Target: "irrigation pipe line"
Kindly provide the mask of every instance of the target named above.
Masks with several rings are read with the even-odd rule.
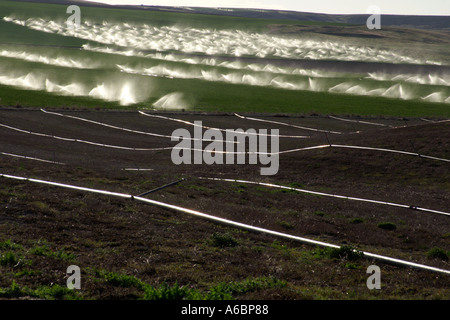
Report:
[[[82,143],[97,146],[118,149],[136,151],[159,151],[172,149],[172,147],[152,148],[137,148],[120,146],[98,143],[84,140],[80,139],[70,138],[66,138],[53,135],[45,134],[17,128],[3,124],[0,124],[0,127],[2,127],[19,132],[38,136],[43,137],[51,138],[64,141]]]
[[[303,193],[336,198],[370,203],[379,204],[397,207],[416,210],[416,211],[420,211],[439,214],[443,215],[450,216],[449,212],[435,210],[409,205],[400,204],[383,201],[374,200],[354,197],[345,196],[314,191],[303,189],[285,186],[267,183],[234,179],[217,178],[199,177],[199,179],[208,180],[241,183],[259,185],[269,187],[278,188],[296,191]]]
[[[254,151],[256,152],[244,151],[236,151],[236,152],[209,150],[203,150],[204,152],[230,154],[261,154],[270,156],[283,154],[310,150],[328,148],[340,148],[353,149],[366,150],[387,152],[420,157],[439,161],[450,162],[450,160],[448,159],[429,156],[418,153],[404,151],[391,149],[379,148],[368,147],[360,146],[342,145],[332,144],[328,144],[324,145],[320,145],[300,148],[286,150],[275,152],[262,152]],[[192,149],[188,149],[195,151],[198,149]],[[179,147],[180,150],[184,148]]]
[[[429,122],[436,124],[442,123],[445,122],[450,122],[450,119],[442,120],[440,120],[436,121],[423,118],[419,118],[424,121]]]
[[[64,165],[64,163],[54,161],[46,160],[43,159],[26,156],[14,154],[2,152],[0,152],[1,156],[2,155],[19,158],[30,160],[31,160],[48,163],[62,165]]]
[[[242,119],[244,119],[256,121],[271,123],[282,125],[296,128],[306,130],[318,132],[328,133],[337,134],[343,134],[343,132],[332,131],[326,130],[317,129],[308,127],[301,126],[285,123],[271,120],[261,119],[243,116],[236,113],[234,113],[234,115]]]
[[[122,193],[112,192],[103,190],[81,187],[72,185],[53,182],[4,174],[0,174],[0,177],[48,185],[58,187],[88,192],[105,195],[119,197],[125,199],[136,200],[167,209],[185,213],[215,222],[255,232],[272,235],[286,239],[295,241],[306,244],[337,249],[342,248],[338,245],[324,242],[297,236],[279,232],[242,223],[222,218],[197,211],[158,201]],[[392,264],[411,267],[419,269],[441,273],[450,275],[450,270],[443,269],[416,263],[362,251],[364,257],[373,259]]]
[[[129,132],[138,134],[151,136],[163,138],[168,138],[172,140],[173,136],[166,135],[148,132],[140,131],[112,125],[101,122],[74,116],[61,114],[62,113],[51,112],[41,108],[40,110],[43,112],[47,114],[74,119],[94,124],[114,129]],[[220,140],[208,139],[186,138],[185,139],[194,141],[198,140],[210,142],[214,141],[223,142],[237,143],[239,142],[232,141]]]
[[[356,120],[346,119],[341,118],[333,116],[329,116],[329,118],[331,118],[337,120],[349,122],[353,122],[357,123],[373,125],[380,126],[395,128],[395,127],[384,124],[371,122],[365,121]]]
[[[142,148],[128,147],[113,145],[98,143],[80,139],[72,138],[67,138],[41,133],[21,129],[3,124],[0,123],[0,127],[2,127],[19,132],[38,136],[56,139],[64,141],[82,143],[97,146],[116,149],[135,151],[158,151],[178,149],[186,149],[190,151],[195,151],[228,154],[257,154],[274,155],[316,149],[331,147],[338,148],[345,148],[378,151],[388,152],[409,155],[441,161],[450,162],[449,159],[434,157],[411,152],[389,149],[358,146],[342,145],[331,144],[327,145],[322,145],[300,148],[281,151],[273,153],[268,152],[230,151],[222,151],[206,149],[205,150],[192,148],[176,147],[146,148]],[[216,129],[220,131],[225,129]],[[196,125],[191,123],[189,124]]]
[[[410,152],[391,149],[381,148],[368,147],[358,146],[344,145],[330,144],[330,147],[339,148],[346,148],[357,149],[368,150],[379,151],[395,153],[408,155],[421,157],[422,158],[426,158],[440,161],[449,162],[450,162],[450,160],[448,159],[429,156],[414,152]]]
[[[33,135],[61,140],[71,142],[75,142],[87,144],[102,147],[125,150],[136,151],[152,151],[175,150],[184,150],[193,151],[214,153],[225,154],[260,154],[270,155],[272,153],[264,152],[235,151],[225,151],[205,149],[206,150],[201,149],[180,147],[175,146],[173,147],[149,148],[137,148],[127,147],[105,144],[98,143],[79,139],[71,138],[66,138],[53,135],[45,134],[21,129],[3,124],[0,123],[0,127],[2,127],[19,132]],[[289,150],[273,153],[272,154],[278,154],[318,148],[322,148],[324,146],[317,146],[313,147],[308,147],[299,149]]]
[[[448,159],[424,155],[417,153],[409,152],[398,150],[382,148],[378,148],[358,146],[343,145],[333,144],[323,145],[301,148],[282,151],[275,153],[260,153],[262,154],[273,155],[277,154],[290,153],[300,151],[322,148],[328,147],[343,148],[361,149],[365,150],[380,151],[409,155],[432,159],[441,161],[450,162],[450,160]],[[192,122],[179,119],[166,117],[158,115],[152,115],[139,111],[140,114],[151,117],[156,117],[179,122],[194,126],[200,126]],[[213,128],[205,126],[201,126],[202,128],[224,131],[228,131],[231,129],[225,129]],[[285,136],[279,135],[279,137],[303,137],[301,136]],[[213,151],[219,153],[230,153],[239,154],[232,152],[225,152]],[[326,131],[322,131],[329,133],[337,133],[339,132]],[[261,119],[243,117],[249,119],[259,120]],[[268,120],[260,120],[264,121],[272,122]],[[252,152],[246,152],[250,154]],[[258,153],[257,151],[253,153]]]
[[[275,135],[247,132],[242,132],[236,131],[233,129],[225,129],[210,127],[202,125],[200,125],[184,120],[175,118],[165,117],[165,116],[149,114],[141,111],[139,111],[140,114],[145,116],[163,119],[182,123],[193,126],[202,127],[200,128],[215,130],[225,132],[230,132],[234,134],[250,135],[263,136],[271,137]],[[307,139],[311,137],[309,136],[301,136],[281,135],[277,135],[278,137],[283,138],[296,138]]]

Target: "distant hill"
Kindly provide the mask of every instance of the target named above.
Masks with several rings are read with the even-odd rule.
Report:
[[[347,24],[360,25],[365,25],[369,14],[349,15],[338,15],[302,12],[275,10],[245,9],[206,8],[160,7],[149,7],[145,7],[154,10],[167,10],[183,12],[190,12],[221,15],[253,18],[276,19],[281,19],[305,21],[310,21]],[[394,26],[425,29],[445,29],[450,30],[450,16],[420,16],[398,15],[382,15],[382,24],[386,26]]]
[[[138,5],[129,5],[127,6],[114,6],[118,8],[126,9],[179,12],[227,16],[253,18],[302,21],[356,25],[365,25],[369,14],[344,15],[315,13],[291,11],[255,9],[208,8],[200,7],[179,7]],[[381,16],[382,26],[393,26],[398,27],[450,31],[450,16],[393,15],[386,14]],[[68,4],[76,4],[85,6],[100,7],[112,7],[102,3],[89,2],[82,0],[18,0],[26,2],[38,2]]]

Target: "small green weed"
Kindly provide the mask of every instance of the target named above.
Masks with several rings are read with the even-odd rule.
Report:
[[[129,288],[130,287],[135,287],[139,289],[142,289],[145,285],[143,282],[135,277],[121,274],[118,274],[113,272],[109,272],[109,273],[104,274],[104,278],[106,281],[114,286],[121,287]]]
[[[397,229],[395,228],[397,228],[395,224],[390,222],[383,222],[378,224],[378,227],[382,229],[392,231]]]
[[[30,253],[35,255],[48,257],[52,257],[65,260],[72,260],[76,257],[71,253],[64,252],[66,251],[62,249],[55,251],[53,251],[48,244],[44,243],[43,245],[38,246],[34,246],[34,247],[30,249]]]
[[[238,243],[230,234],[226,233],[220,233],[216,232],[211,236],[210,241],[211,245],[217,247],[223,248],[228,247],[234,247],[238,245]]]
[[[13,242],[11,239],[8,239],[8,240],[1,242],[0,243],[0,249],[8,249],[13,250],[22,249],[22,246]]]
[[[364,219],[360,218],[355,218],[351,220],[351,223],[354,224],[360,224],[364,222]]]
[[[176,282],[172,287],[166,283],[162,283],[159,287],[156,288],[152,286],[146,286],[144,295],[143,299],[148,300],[202,300],[204,299],[203,295],[199,291],[192,288],[188,288],[187,286],[180,286]]]
[[[0,254],[0,265],[3,266],[13,266],[17,265],[20,259],[14,252],[10,251],[9,251],[4,254]]]
[[[363,258],[363,253],[360,251],[350,246],[342,246],[338,248],[331,248],[327,250],[327,255],[331,258],[336,259],[357,260]]]
[[[449,260],[448,255],[443,249],[435,247],[435,248],[430,249],[427,253],[427,257],[430,259],[439,259],[444,261],[448,261]]]
[[[29,288],[25,286],[22,287],[14,281],[13,281],[10,287],[6,288],[0,288],[0,297],[9,298],[27,297],[31,297],[48,300],[64,299],[65,300],[77,300],[81,299],[77,292],[61,286],[56,284],[52,286],[42,286],[35,290]]]

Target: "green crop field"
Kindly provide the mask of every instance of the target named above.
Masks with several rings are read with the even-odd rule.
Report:
[[[332,62],[345,61],[351,66],[352,61],[362,61],[375,71],[377,62],[399,66],[419,64],[437,66],[433,59],[441,57],[444,46],[434,45],[436,56],[424,58],[423,54],[402,56],[406,44],[401,44],[397,53],[386,48],[395,41],[383,40],[370,46],[368,40],[355,37],[343,40],[338,37],[311,32],[282,35],[269,32],[273,26],[338,27],[346,26],[334,23],[235,17],[202,14],[92,7],[81,7],[81,28],[74,31],[67,28],[65,21],[69,16],[64,5],[2,0],[0,4],[0,100],[1,105],[33,107],[136,108],[174,110],[199,110],[203,111],[342,114],[449,117],[449,79],[436,74],[435,81],[428,81],[432,74],[400,74],[399,80],[391,74],[340,69],[336,71]],[[327,62],[316,67],[303,67],[304,61]],[[286,49],[278,45],[287,44]]]

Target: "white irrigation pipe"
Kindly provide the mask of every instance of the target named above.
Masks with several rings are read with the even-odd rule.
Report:
[[[436,123],[436,121],[431,120],[423,118],[420,118],[420,120],[427,122]]]
[[[417,153],[391,149],[379,148],[368,147],[360,146],[342,145],[330,144],[325,145],[320,145],[300,148],[285,150],[277,152],[269,153],[271,152],[250,152],[246,151],[242,152],[234,152],[220,151],[204,150],[205,152],[231,154],[255,154],[274,155],[278,155],[288,153],[318,149],[329,148],[339,148],[356,149],[363,150],[380,151],[400,154],[413,156],[417,156],[422,158],[426,158],[446,162],[450,162],[450,160],[448,159],[424,155]],[[189,150],[194,150],[193,148]]]
[[[270,153],[264,152],[250,152],[244,151],[240,152],[236,151],[232,151],[206,150],[192,148],[176,147],[178,146],[172,147],[150,148],[135,148],[104,144],[78,139],[72,138],[65,138],[57,136],[46,134],[29,131],[2,124],[0,126],[5,128],[23,133],[44,137],[56,139],[65,141],[82,143],[92,145],[103,147],[118,149],[136,151],[157,151],[182,149],[186,149],[189,151],[194,151],[214,153],[225,154],[263,154],[270,155]],[[277,153],[282,153],[313,149],[318,147],[308,147],[306,148],[283,151]]]
[[[393,127],[385,124],[371,122],[365,121],[356,120],[346,119],[341,118],[333,116],[328,116],[331,118],[337,120],[349,122],[352,122],[366,124],[379,126],[390,127],[392,128]]]
[[[328,145],[322,145],[300,148],[281,151],[275,153],[261,152],[251,152],[245,151],[241,152],[227,151],[206,150],[190,148],[188,150],[214,153],[231,154],[257,154],[274,155],[309,150],[329,147],[340,148],[345,148],[378,151],[388,152],[421,157],[441,161],[450,162],[450,160],[431,156],[424,155],[417,153],[403,151],[390,149],[357,146],[343,145],[330,144]],[[158,151],[178,149],[187,149],[182,147],[172,147],[150,148],[142,148],[126,147],[99,143],[73,138],[67,138],[46,134],[34,132],[17,128],[3,124],[0,124],[0,126],[5,128],[23,133],[66,141],[82,143],[97,146],[118,149],[136,151]],[[188,122],[190,125],[196,125],[193,123]],[[155,115],[150,116],[161,117]],[[223,129],[216,129],[221,130],[228,131]],[[143,113],[148,116],[147,114]]]
[[[42,159],[31,157],[14,154],[2,152],[0,152],[1,156],[2,155],[19,158],[30,160],[31,160],[48,163],[55,164],[64,165],[64,163],[52,161]]]
[[[291,190],[314,195],[324,196],[342,199],[356,201],[365,202],[384,205],[409,209],[414,209],[414,210],[450,216],[449,212],[440,211],[436,210],[428,209],[410,205],[399,204],[390,202],[382,201],[353,197],[339,195],[313,191],[309,190],[291,187],[273,184],[260,182],[241,180],[235,179],[215,178],[199,177],[199,179],[230,182],[249,184],[259,185],[269,187]]]
[[[66,138],[53,135],[46,134],[34,132],[17,128],[3,124],[0,124],[0,126],[5,128],[23,133],[44,137],[56,139],[65,141],[82,143],[97,146],[118,149],[136,151],[152,151],[171,150],[173,147],[151,148],[139,148],[127,147],[112,145],[93,142],[79,139],[71,138]]]
[[[436,121],[423,118],[420,119],[427,122],[431,122],[437,124],[445,122],[450,122],[450,119]]]
[[[407,155],[416,156],[424,158],[427,158],[440,161],[449,162],[450,162],[450,160],[448,159],[435,157],[431,156],[423,155],[419,153],[410,152],[391,149],[381,148],[366,147],[358,146],[342,145],[330,144],[330,147],[339,148],[346,148],[357,149],[366,150],[379,151],[395,153]]]
[[[449,159],[440,158],[431,156],[424,155],[417,153],[409,152],[398,150],[382,148],[378,148],[357,146],[345,145],[330,144],[328,145],[324,145],[314,146],[302,148],[280,151],[276,153],[260,153],[263,154],[273,155],[278,154],[289,153],[314,149],[330,147],[341,148],[362,149],[364,150],[381,151],[402,154],[422,157],[441,161],[450,162]],[[156,115],[152,115],[139,111],[140,114],[151,117],[156,117],[179,122],[194,126],[200,126],[188,121]],[[221,129],[202,126],[204,128],[224,131],[228,131],[232,129]],[[303,137],[301,136],[285,136],[279,135],[279,137]],[[214,151],[220,153],[231,153],[238,154],[233,152],[224,152]],[[327,131],[323,131],[330,133],[338,133],[340,132]],[[250,118],[245,117],[246,119],[261,120],[255,118]],[[270,122],[272,121],[266,120],[261,121],[266,121]],[[240,116],[236,114],[236,116],[243,117]],[[257,151],[253,153],[258,153]],[[444,122],[448,120],[442,121]]]
[[[185,120],[174,118],[167,117],[159,115],[148,114],[144,112],[140,111],[139,112],[140,114],[145,116],[163,119],[182,123],[193,126],[202,127],[200,128],[215,130],[225,132],[230,132],[236,134],[251,135],[264,136],[271,137],[275,135],[247,132],[242,132],[236,131],[233,129],[224,129],[205,126],[190,122]],[[298,136],[282,135],[278,135],[278,137],[283,138],[296,138],[307,139],[311,137],[307,136]]]
[[[339,249],[340,246],[324,242],[292,235],[250,225],[222,218],[197,211],[166,203],[122,193],[113,192],[76,186],[42,180],[3,174],[0,174],[0,177],[43,184],[53,186],[88,192],[141,201],[150,204],[164,208],[193,215],[204,219],[246,230],[275,236],[311,245]],[[361,252],[366,257],[389,263],[430,271],[446,274],[450,274],[450,270],[447,270],[398,259],[371,253],[367,252]]]
[[[328,133],[339,134],[343,134],[343,132],[332,131],[326,130],[317,129],[308,127],[301,126],[285,123],[271,120],[261,119],[243,116],[236,113],[234,113],[234,115],[242,119],[244,119],[256,121],[271,123],[282,125],[296,128],[305,130],[319,132]]]
[[[39,109],[43,112],[47,114],[55,115],[57,116],[70,118],[90,123],[110,128],[123,131],[139,134],[163,138],[167,138],[171,139],[173,136],[166,135],[140,131],[121,127],[116,126],[92,120],[74,116],[66,115],[59,113],[47,111],[43,109]],[[236,143],[238,142],[233,141],[228,141],[208,139],[185,138],[185,139],[190,140],[197,141],[195,140],[210,141],[227,142]]]
[[[46,134],[29,131],[2,124],[0,124],[0,127],[3,127],[12,130],[27,134],[56,139],[65,141],[82,143],[92,145],[103,147],[118,149],[134,151],[156,151],[184,149],[190,151],[194,151],[214,153],[225,154],[265,154],[267,155],[271,153],[263,152],[249,152],[245,151],[239,152],[229,151],[209,150],[205,150],[193,148],[187,148],[174,146],[174,147],[148,148],[135,148],[104,144],[78,139],[70,138],[65,138],[57,136]],[[293,150],[283,151],[286,152],[293,152]],[[311,149],[311,147],[307,147],[306,149]],[[300,149],[296,149],[295,151],[302,150]]]

